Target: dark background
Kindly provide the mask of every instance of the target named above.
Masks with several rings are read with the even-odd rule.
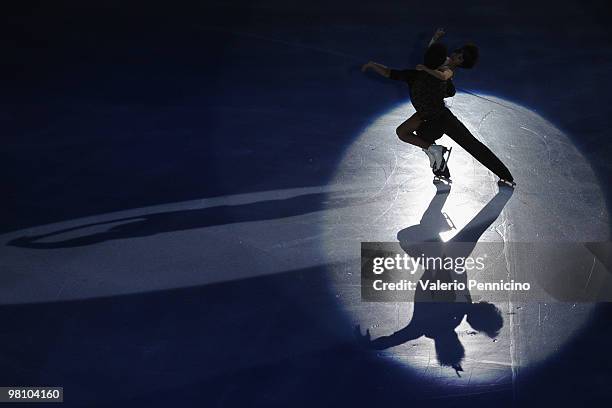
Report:
[[[445,27],[450,45],[470,40],[480,45],[482,60],[473,72],[462,72],[457,87],[495,95],[529,107],[564,131],[592,164],[610,207],[611,197],[610,137],[612,52],[610,14],[604,1],[357,2],[309,1],[154,2],[92,1],[18,2],[1,14],[0,100],[2,210],[0,214],[0,232],[124,209],[230,194],[327,184],[343,151],[366,124],[408,96],[401,84],[386,82],[359,73],[360,65],[370,59],[396,67],[412,66],[436,26]],[[206,406],[294,405],[406,405],[422,399],[410,374],[347,343],[268,360],[259,358],[275,347],[287,350],[309,342],[325,344],[326,328],[342,315],[317,318],[317,311],[332,308],[332,300],[309,301],[320,291],[324,267],[271,277],[153,294],[42,305],[0,307],[1,385],[63,385],[77,406],[97,398],[125,405],[168,406],[171,400]],[[612,361],[609,351],[612,334],[610,305],[601,305],[584,333],[525,380],[520,392],[478,390],[473,396],[426,399],[426,405],[497,403],[579,405],[609,399]],[[214,368],[225,364],[225,351],[246,348],[240,355],[258,362],[219,376]],[[129,390],[130,384],[150,389],[148,396],[135,398]],[[115,387],[112,398],[101,393],[102,386]],[[264,337],[259,343],[248,339],[257,334]],[[296,277],[311,284],[296,286]]]

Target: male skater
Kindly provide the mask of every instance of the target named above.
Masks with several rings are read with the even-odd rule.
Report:
[[[385,77],[392,79],[405,81],[410,87],[411,100],[421,120],[415,134],[413,130],[415,124],[409,119],[403,123],[397,128],[396,132],[401,141],[421,147],[430,158],[430,162],[436,176],[451,177],[443,156],[447,148],[435,144],[436,140],[446,134],[469,153],[477,160],[500,178],[500,182],[515,187],[513,176],[507,168],[492,151],[474,137],[470,132],[452,113],[443,102],[444,98],[455,95],[455,90],[451,79],[452,73],[443,79],[429,71],[433,71],[431,62],[436,60],[445,48],[440,47],[436,42],[444,33],[439,29],[434,36],[425,55],[425,65],[429,70],[393,70],[381,64],[370,61],[362,67],[363,71],[372,70]],[[472,44],[467,44],[453,52],[450,57],[440,64],[449,67],[452,72],[457,67],[472,68],[478,60],[478,48]]]

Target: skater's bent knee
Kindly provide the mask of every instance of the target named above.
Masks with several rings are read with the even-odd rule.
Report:
[[[396,134],[401,141],[408,143],[412,143],[412,141],[415,137],[415,135],[413,131],[404,127],[401,126],[396,129]]]
[[[407,139],[408,139],[409,135],[405,132],[403,131],[399,128],[396,129],[396,134],[400,141],[404,142],[409,143]]]
[[[413,134],[406,132],[399,132],[398,130],[397,135],[399,139],[399,140],[405,143],[414,144],[415,138],[414,134]]]

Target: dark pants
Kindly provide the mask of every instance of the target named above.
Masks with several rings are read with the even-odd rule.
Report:
[[[482,164],[502,179],[513,181],[513,178],[509,170],[493,152],[481,142],[475,138],[465,126],[448,108],[444,108],[441,114],[432,119],[425,121],[416,132],[419,138],[432,143],[441,137],[445,134],[447,135]]]

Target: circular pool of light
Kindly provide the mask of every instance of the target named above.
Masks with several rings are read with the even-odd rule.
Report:
[[[443,221],[420,231],[422,240],[440,239],[444,241],[451,239],[498,194],[497,178],[445,135],[438,143],[453,147],[449,165],[453,180],[451,187],[434,187],[428,161],[421,149],[400,142],[395,135],[395,128],[414,112],[411,104],[402,104],[383,114],[366,127],[344,153],[331,184],[351,186],[356,193],[350,207],[324,210],[322,223],[325,240],[323,247],[331,263],[343,259],[346,264],[330,267],[330,278],[340,303],[354,324],[369,330],[373,338],[388,335],[406,326],[410,321],[414,307],[413,302],[371,303],[360,301],[360,241],[397,242],[398,232],[423,222],[424,215],[434,208]],[[479,242],[575,242],[608,240],[609,223],[604,197],[589,163],[573,144],[570,138],[548,121],[529,109],[498,97],[458,93],[449,103],[450,108],[475,136],[489,146],[511,170],[519,186],[494,214],[490,224],[479,238]],[[495,340],[474,331],[464,319],[455,331],[466,352],[461,377],[452,368],[443,366],[437,361],[434,341],[424,336],[379,352],[382,357],[399,362],[422,374],[427,383],[461,387],[487,384],[502,388],[511,387],[520,373],[552,356],[581,329],[595,306],[591,303],[562,303],[551,301],[516,303],[510,295],[507,300],[494,302],[504,317],[503,329]],[[516,260],[500,258],[491,278],[505,278]]]

